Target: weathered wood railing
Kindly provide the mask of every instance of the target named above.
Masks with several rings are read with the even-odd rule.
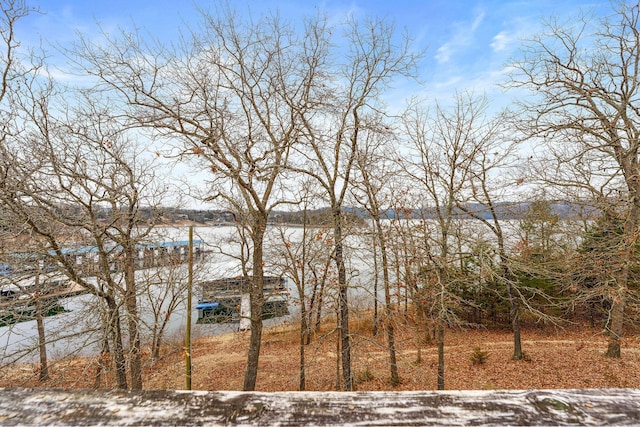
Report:
[[[149,391],[141,392],[12,388],[0,390],[0,425],[271,425],[555,425],[605,425],[640,424],[640,389],[599,389],[573,390],[404,392],[288,392],[266,393],[259,392]]]

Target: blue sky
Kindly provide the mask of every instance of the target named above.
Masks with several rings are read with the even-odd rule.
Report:
[[[610,12],[610,2],[605,0],[586,1],[566,0],[409,0],[341,1],[261,0],[229,0],[229,4],[246,14],[249,10],[254,15],[274,10],[295,22],[303,16],[315,14],[319,9],[338,22],[348,15],[359,17],[374,16],[393,20],[399,28],[406,28],[414,38],[417,46],[427,50],[419,75],[426,84],[428,97],[441,99],[449,96],[457,90],[473,89],[477,92],[486,92],[493,100],[503,93],[494,84],[502,79],[504,66],[510,58],[518,53],[519,40],[541,29],[542,19],[552,16],[569,19],[581,10],[600,16]],[[29,6],[39,6],[42,13],[30,16],[19,29],[18,37],[26,43],[35,43],[40,36],[46,43],[58,43],[63,45],[74,40],[78,31],[86,35],[96,34],[98,21],[106,30],[120,28],[131,29],[134,25],[168,41],[177,37],[179,28],[197,24],[199,20],[198,8],[209,8],[212,1],[124,0],[97,1],[79,0],[29,0]]]
[[[580,1],[576,0],[405,0],[343,1],[335,0],[313,1],[291,0],[228,0],[229,4],[241,13],[256,15],[275,10],[283,17],[295,23],[305,16],[316,15],[319,10],[333,22],[342,22],[349,16],[356,18],[376,17],[390,19],[400,28],[405,28],[414,39],[417,50],[426,49],[426,55],[420,65],[419,74],[423,86],[414,86],[415,83],[396,82],[394,90],[386,96],[387,103],[402,109],[408,96],[415,95],[446,104],[452,100],[456,91],[472,91],[477,94],[488,94],[493,110],[507,105],[514,93],[506,94],[497,84],[505,79],[505,68],[511,58],[518,55],[522,40],[543,29],[543,18],[556,17],[571,24],[581,10],[597,17],[612,13],[609,0]],[[17,35],[25,47],[42,42],[44,48],[50,50],[51,58],[60,68],[54,72],[69,82],[75,77],[65,73],[65,67],[52,45],[66,45],[76,40],[78,31],[86,38],[98,37],[98,26],[107,31],[141,29],[168,43],[177,39],[181,28],[198,26],[200,19],[198,8],[213,8],[214,1],[196,0],[26,0],[30,6],[38,6],[42,13],[29,15],[17,29]],[[196,172],[182,165],[163,170],[171,180],[179,176],[193,178]],[[193,201],[193,207],[201,207],[201,203]]]

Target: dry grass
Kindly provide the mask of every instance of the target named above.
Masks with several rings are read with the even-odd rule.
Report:
[[[627,337],[622,344],[623,357],[618,360],[603,357],[607,343],[600,331],[586,328],[555,329],[555,328],[524,328],[523,345],[527,360],[512,361],[512,335],[506,330],[448,330],[445,337],[446,389],[519,389],[640,387],[640,341],[635,337]],[[387,348],[384,333],[372,338],[372,324],[369,318],[354,318],[351,324],[353,333],[352,350],[353,373],[358,390],[435,390],[437,354],[435,346],[423,343],[419,347],[415,329],[410,323],[400,322],[396,325],[398,360],[401,383],[396,389],[390,386]],[[249,335],[246,331],[198,339],[192,350],[192,388],[203,390],[240,390],[242,386]],[[297,390],[299,381],[299,333],[297,325],[282,325],[264,330],[257,389],[264,391]],[[53,364],[51,370],[52,379],[43,383],[37,382],[37,368],[33,365],[23,365],[4,368],[0,374],[0,386],[90,388],[94,386],[98,364],[95,358],[68,361],[62,360]],[[336,335],[331,324],[324,324],[309,346],[305,347],[307,390],[335,391],[337,378]],[[144,382],[146,389],[185,389],[184,353],[179,342],[166,348],[160,361],[147,361]],[[485,363],[474,365],[472,356],[476,350],[488,353]],[[103,389],[113,387],[113,379],[103,374],[100,385]]]

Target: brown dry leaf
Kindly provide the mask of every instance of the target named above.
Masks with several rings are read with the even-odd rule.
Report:
[[[523,329],[523,348],[527,359],[518,361],[512,360],[513,340],[508,330],[447,330],[445,338],[445,385],[447,389],[524,389],[640,387],[640,340],[630,335],[624,342],[621,360],[604,358],[607,345],[606,339],[597,329],[581,328],[558,330],[532,327]],[[354,332],[352,359],[356,390],[434,390],[436,386],[437,352],[435,344],[421,344],[419,360],[415,325],[400,322],[396,324],[397,355],[401,384],[394,388],[389,381],[388,353],[384,333],[372,338],[371,320],[354,318],[352,323]],[[242,388],[249,334],[244,331],[197,339],[192,346],[192,388],[204,390],[238,390]],[[111,367],[97,357],[72,360],[52,360],[50,368],[51,380],[39,383],[37,364],[16,365],[3,368],[0,378],[0,387],[42,387],[93,388],[99,375],[99,388],[113,388],[115,384]],[[265,329],[257,385],[259,391],[298,390],[299,352],[299,325],[287,324]],[[307,390],[331,391],[336,389],[336,333],[330,333],[336,325],[326,324],[305,350]],[[185,368],[182,341],[165,347],[160,360],[146,362],[144,383],[145,389],[185,389]],[[470,356],[477,347],[488,353],[487,362],[474,366]]]

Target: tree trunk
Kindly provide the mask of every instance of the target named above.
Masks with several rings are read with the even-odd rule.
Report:
[[[491,213],[493,217],[494,225],[494,232],[497,238],[498,247],[500,256],[500,260],[502,279],[506,284],[510,309],[510,318],[512,327],[514,346],[513,360],[521,360],[524,356],[522,349],[520,315],[520,306],[518,298],[515,294],[515,290],[512,282],[513,278],[509,266],[509,259],[505,247],[504,237],[498,216],[492,203],[491,208]],[[488,195],[488,191],[484,193]]]
[[[514,351],[512,359],[515,360],[520,360],[523,358],[523,354],[521,340],[520,315],[519,305],[517,300],[514,294],[514,290],[512,284],[508,282],[507,286],[510,309],[510,314],[512,325],[513,336],[514,344]]]
[[[38,337],[39,356],[40,360],[39,380],[43,382],[49,380],[48,363],[46,347],[46,340],[43,315],[43,306],[41,298],[40,287],[39,274],[36,274],[35,279],[35,285],[36,291],[34,295],[35,311],[37,327]]]
[[[96,389],[100,388],[102,374],[106,369],[109,357],[110,352],[109,345],[109,339],[108,334],[105,334],[103,338],[103,343],[101,352],[98,358],[98,366],[95,373],[94,382],[93,388]]]
[[[420,364],[422,363],[422,343],[420,337],[421,336],[420,329],[420,321],[416,322],[416,333],[415,337],[416,341],[416,357],[415,364],[419,365]]]
[[[622,263],[620,271],[617,278],[616,288],[611,302],[612,304],[611,315],[607,331],[609,336],[609,342],[606,357],[621,358],[620,339],[623,333],[624,319],[624,314],[629,277],[630,265],[634,256],[634,249],[636,245],[636,239],[638,219],[640,215],[639,198],[638,183],[634,180],[630,180],[629,185],[630,194],[632,194],[629,212],[624,224],[624,229]]]
[[[159,358],[160,350],[160,344],[158,334],[158,329],[157,320],[152,331],[151,346],[151,359],[155,360]]]
[[[620,340],[623,328],[624,312],[625,299],[624,295],[616,295],[612,304],[610,326],[608,330],[609,340],[608,346],[605,356],[613,358],[621,358],[621,353]]]
[[[391,312],[389,309],[387,312],[388,315],[386,319],[387,323],[386,327],[388,340],[388,347],[390,362],[390,378],[391,384],[394,388],[399,385],[400,381],[396,356],[395,341],[395,332],[393,324],[393,320],[391,316]]]
[[[124,355],[124,350],[122,340],[122,333],[120,317],[117,304],[112,295],[105,298],[108,307],[109,327],[113,343],[113,355],[116,372],[116,382],[117,388],[126,390],[128,387],[126,373],[126,361]]]
[[[308,322],[303,295],[301,297],[301,312],[300,335],[299,372],[299,391],[304,391],[306,388],[305,357],[305,349],[307,338],[309,331]]]
[[[159,359],[162,345],[163,341],[164,333],[171,318],[171,314],[173,311],[173,307],[165,313],[161,322],[159,326],[154,326],[154,337],[152,341],[152,359]]]
[[[127,248],[124,258],[125,290],[125,304],[127,312],[129,339],[130,367],[131,385],[132,390],[140,390],[143,388],[142,377],[141,343],[139,327],[139,316],[137,306],[137,295],[135,283],[134,248]]]
[[[342,365],[343,386],[345,391],[349,391],[353,390],[353,382],[351,370],[351,355],[348,298],[348,287],[346,275],[346,269],[344,264],[342,226],[342,216],[340,208],[334,208],[334,215],[335,260],[338,272],[338,279],[339,289],[338,302],[339,310],[341,351]]]
[[[305,281],[304,260],[306,259],[305,250],[303,247],[303,258],[302,271],[299,289],[299,296],[301,307],[300,322],[299,365],[299,391],[304,391],[306,388],[305,355],[305,347],[307,344],[309,333],[309,320],[306,308],[305,297]],[[303,244],[307,244],[304,236],[306,236],[306,228],[303,236]],[[306,218],[304,222],[306,227]]]
[[[307,330],[305,342],[305,345],[309,345],[311,341],[311,333],[312,317],[314,312],[315,306],[315,300],[317,288],[317,281],[313,287],[312,294],[306,314],[307,318],[306,319]]]
[[[342,379],[341,378],[341,368],[340,370],[341,362],[341,354],[340,350],[341,346],[341,341],[339,336],[336,340],[336,348],[335,352],[336,356],[336,362],[335,371],[336,377],[335,390],[341,390]],[[340,323],[341,325],[340,316],[340,311],[338,308],[336,311],[337,329],[340,329]]]
[[[378,309],[378,279],[379,281],[378,264],[376,246],[377,239],[374,239],[372,245],[373,251],[374,273],[374,302],[373,325],[373,337],[377,336],[378,332],[378,324],[379,320]]]
[[[259,219],[254,222],[252,241],[253,245],[252,268],[252,279],[250,282],[250,301],[251,313],[250,317],[251,327],[250,342],[247,357],[247,363],[243,387],[243,391],[254,391],[257,379],[259,357],[260,353],[263,324],[262,318],[264,305],[264,293],[263,242],[266,224],[266,220]]]
[[[445,371],[444,348],[444,334],[445,336],[444,321],[439,318],[438,323],[437,339],[438,355],[437,385],[437,390],[445,390]]]
[[[311,332],[313,321],[313,315],[315,312],[316,316],[314,330],[316,334],[319,330],[321,321],[324,287],[326,280],[328,269],[326,265],[320,280],[317,273],[310,261],[306,263],[314,278],[313,288],[307,312],[307,322],[308,332],[306,336],[306,345],[309,345],[311,341]]]
[[[316,317],[315,321],[314,330],[316,334],[319,332],[321,324],[322,316],[322,312],[324,300],[324,292],[326,281],[327,276],[326,271],[329,269],[325,268],[325,272],[323,274],[322,279],[320,283],[320,287],[317,293],[316,313]],[[314,288],[314,292],[315,292],[317,284]],[[309,336],[308,341],[311,340]]]
[[[383,271],[383,278],[385,297],[385,318],[390,366],[390,380],[393,387],[400,385],[396,355],[395,340],[395,333],[392,315],[392,307],[390,289],[389,267],[386,246],[386,241],[384,237],[381,223],[378,214],[375,218],[380,249]]]

